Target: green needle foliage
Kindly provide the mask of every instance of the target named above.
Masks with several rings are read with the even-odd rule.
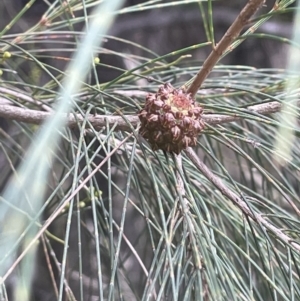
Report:
[[[196,95],[196,101],[203,106],[206,126],[195,147],[176,155],[152,150],[138,132],[139,125],[137,115],[149,92],[156,93],[161,84],[169,82],[175,87],[188,87],[199,71],[207,55],[220,39],[213,16],[217,1],[150,1],[122,7],[123,1],[74,0],[45,2],[46,10],[28,23],[24,20],[36,4],[34,0],[14,11],[10,2],[5,0],[0,8],[13,15],[0,30],[0,190],[0,300],[7,300],[163,300],[228,300],[263,301],[300,300],[300,129],[299,125],[300,33],[296,27],[292,39],[264,32],[261,26],[284,15],[299,19],[300,6],[290,0],[279,0],[267,5],[249,22],[248,26],[224,53]],[[198,43],[159,55],[151,48],[107,31],[113,18],[117,21],[150,11],[154,15],[160,11],[172,10],[197,10],[205,35],[197,37]],[[226,56],[247,39],[259,42],[272,39],[287,45],[292,56],[288,68],[257,68],[250,66],[226,64]]]

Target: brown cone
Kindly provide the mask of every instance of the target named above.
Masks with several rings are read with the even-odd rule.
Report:
[[[156,94],[151,93],[147,95],[144,107],[138,114],[141,122],[140,134],[149,142],[153,150],[158,150],[160,149],[169,152],[179,153],[184,149],[190,146],[195,146],[197,142],[197,138],[204,128],[204,123],[201,118],[203,110],[201,106],[197,104],[193,98],[182,89],[175,89],[171,84],[167,83],[159,87],[160,88]]]

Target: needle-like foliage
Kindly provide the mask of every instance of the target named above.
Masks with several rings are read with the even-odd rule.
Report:
[[[264,1],[249,0],[244,9],[258,3],[246,19],[236,19],[238,30],[233,26],[225,33],[219,33],[213,15],[218,2],[210,0],[145,1],[141,4],[127,5],[117,0],[96,1],[92,0],[44,1],[44,12],[32,19],[26,16],[39,5],[32,0],[23,6],[13,5],[13,1],[4,0],[0,8],[14,17],[1,19],[0,38],[0,190],[0,300],[7,300],[162,300],[240,300],[251,301],[300,300],[300,237],[299,233],[300,199],[299,54],[299,28],[295,28],[291,39],[264,31],[263,26],[271,20],[278,22],[287,15],[291,35],[293,31],[292,17],[300,18],[300,7],[291,0],[277,0],[260,7]],[[154,93],[165,83],[187,90],[204,109],[202,119],[206,125],[193,148],[189,147],[177,154],[153,149],[139,133],[140,125],[138,116],[149,93]],[[149,12],[154,16],[162,11],[167,15],[170,10],[197,11],[198,25],[190,21],[189,26],[198,26],[200,19],[204,35],[196,37],[197,43],[158,55],[156,49],[114,33],[113,19],[117,25],[128,19],[134,27],[135,16]],[[291,58],[286,68],[262,68],[244,65],[226,64],[224,60],[246,39],[255,39],[256,43],[271,39],[287,47]],[[270,57],[277,49],[268,49]]]

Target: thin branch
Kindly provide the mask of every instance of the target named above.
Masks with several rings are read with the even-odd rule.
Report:
[[[8,88],[0,87],[0,93],[5,95],[9,95],[22,100],[25,102],[33,103],[34,104],[39,106],[45,111],[52,112],[53,110],[48,106],[44,104],[40,101],[33,98],[29,96],[24,94],[23,91],[18,92]],[[8,99],[7,101],[9,101]]]
[[[198,269],[202,269],[202,266],[199,249],[197,246],[197,243],[195,237],[195,230],[189,209],[189,202],[186,196],[186,193],[184,184],[183,179],[182,156],[183,155],[179,154],[178,155],[174,154],[174,158],[176,169],[177,190],[182,209],[183,217],[186,223],[188,229],[188,233],[192,247],[194,256],[195,263],[195,267]],[[206,282],[203,278],[203,285],[204,287]]]
[[[176,163],[177,168],[176,173],[177,187],[177,191],[180,197],[178,198],[181,200],[182,200],[181,206],[184,213],[186,215],[188,212],[189,207],[188,206],[188,201],[186,197],[186,193],[183,180],[181,174],[183,174],[182,163],[182,158],[181,154],[176,155],[175,153],[174,155],[174,159]]]
[[[266,0],[249,0],[245,7],[243,9],[224,35],[218,44],[214,46],[212,51],[203,64],[202,68],[198,73],[188,89],[187,92],[192,94],[193,98],[195,96],[198,90],[213,68],[219,60],[222,55],[227,49],[233,41],[237,38],[244,27],[259,8]]]
[[[137,115],[111,116],[113,115],[93,115],[83,116],[80,114],[66,114],[67,124],[68,128],[77,128],[86,119],[96,129],[104,128],[108,122],[109,127],[117,124],[114,130],[130,131],[129,123],[134,127],[138,125],[139,119]],[[37,125],[42,124],[46,119],[51,117],[53,113],[34,110],[7,105],[0,104],[0,116],[9,120],[13,120]],[[239,110],[244,113],[265,115],[281,111],[280,110],[282,105],[279,102],[273,101],[268,103],[250,106]],[[234,115],[210,114],[204,114],[202,117],[203,121],[208,124],[213,125],[221,124],[240,120],[243,117]],[[244,115],[243,119],[245,119]]]
[[[300,251],[300,244],[294,242],[292,238],[291,238],[285,234],[279,229],[270,223],[259,214],[256,213],[249,209],[248,205],[236,194],[226,187],[220,178],[213,174],[210,170],[198,157],[192,148],[187,148],[185,152],[189,158],[202,173],[222,194],[227,197],[239,208],[240,208],[245,215],[251,218],[256,222],[263,226],[271,232],[278,238],[285,243],[289,245],[295,249],[295,250]]]

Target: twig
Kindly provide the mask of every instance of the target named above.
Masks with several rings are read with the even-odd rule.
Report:
[[[177,169],[176,170],[177,189],[179,196],[180,194],[180,200],[182,200],[182,204],[181,204],[184,214],[186,215],[188,211],[188,201],[186,197],[185,196],[186,194],[184,185],[183,180],[181,176],[182,173],[183,175],[182,162],[182,158],[181,154],[177,154],[179,155],[174,154],[174,161],[175,159]]]
[[[198,73],[190,86],[187,91],[187,92],[192,94],[192,96],[195,96],[198,90],[210,72],[218,61],[222,55],[230,45],[239,35],[242,30],[248,21],[265,1],[266,0],[249,0],[245,7],[243,9],[224,35],[218,44],[214,47],[212,51],[203,64],[202,68]]]
[[[174,154],[174,158],[176,169],[177,190],[182,209],[184,219],[186,223],[187,227],[189,231],[188,232],[193,251],[195,262],[195,267],[198,269],[202,269],[202,265],[200,255],[200,251],[198,247],[197,246],[197,242],[195,238],[195,231],[191,216],[189,209],[189,202],[186,196],[186,193],[183,180],[182,156],[183,155],[179,154],[178,155]],[[204,285],[205,285],[205,281],[203,280],[204,281]]]
[[[251,218],[258,223],[263,226],[271,232],[278,238],[282,241],[291,246],[296,250],[300,252],[300,244],[294,242],[292,238],[291,238],[285,234],[279,229],[270,223],[266,220],[260,215],[256,213],[249,209],[248,205],[236,194],[226,187],[220,178],[213,174],[209,169],[198,157],[192,148],[187,148],[185,152],[189,158],[202,173],[214,186],[218,188],[220,192],[231,200],[235,205],[241,209],[244,214]]]
[[[126,120],[134,127],[139,123],[139,119],[137,115],[111,116],[113,115],[95,115],[83,116],[80,114],[70,114],[67,116],[67,126],[70,128],[76,128],[86,119],[94,128],[99,129],[106,126],[107,122],[110,127],[116,124],[115,130],[130,131],[130,127]],[[46,119],[51,117],[53,113],[22,108],[14,106],[0,104],[0,117],[21,122],[29,123],[38,125],[43,123]],[[268,103],[250,106],[246,108],[240,109],[241,112],[246,113],[266,115],[280,111],[281,107],[281,103],[274,101]],[[221,124],[240,120],[243,117],[234,115],[210,114],[204,114],[202,117],[204,122],[211,125]]]
[[[22,92],[18,92],[8,88],[0,87],[0,93],[2,93],[5,95],[9,95],[14,97],[18,99],[22,99],[25,102],[27,102],[35,104],[39,106],[44,110],[50,112],[54,111],[49,106],[44,104],[40,101],[33,98],[27,95],[26,95]]]

